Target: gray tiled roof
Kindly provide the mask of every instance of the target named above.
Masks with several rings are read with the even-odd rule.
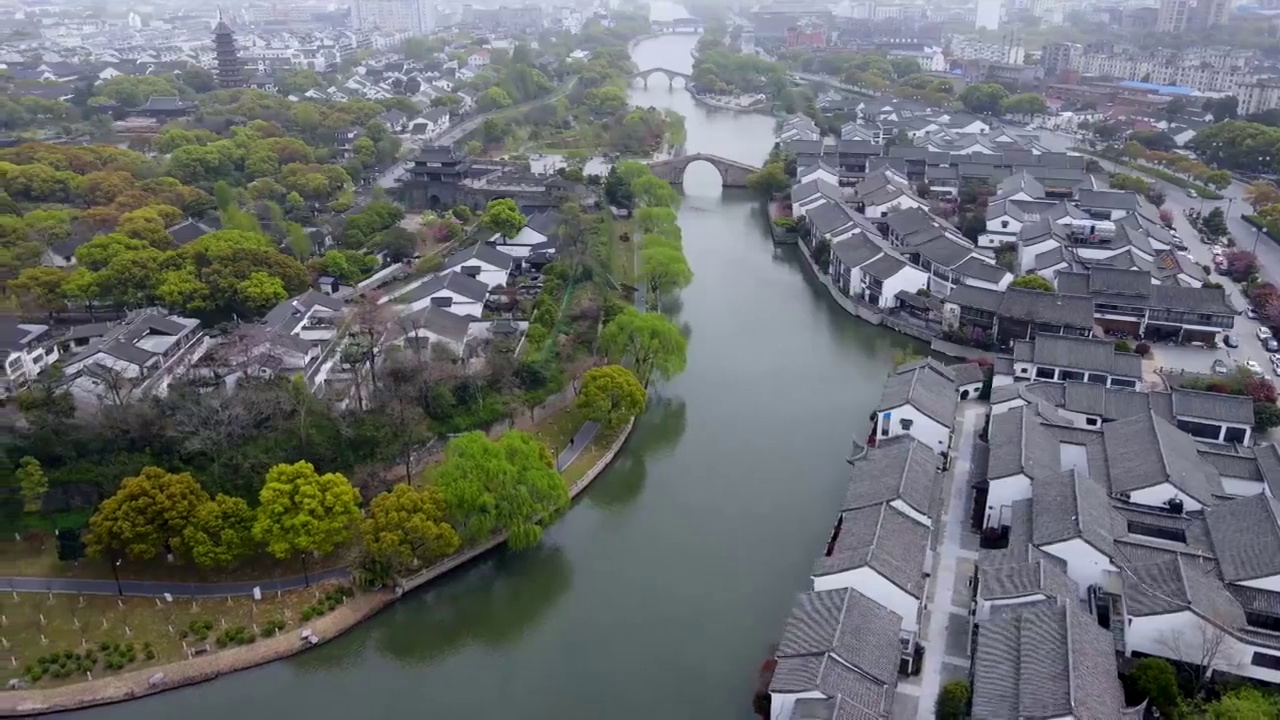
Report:
[[[1141,561],[1145,556],[1135,551],[1132,546],[1146,544],[1166,550],[1170,549],[1168,540],[1161,538],[1153,538],[1137,526],[1142,526],[1181,531],[1187,542],[1176,546],[1177,551],[1207,557],[1214,557],[1213,546],[1207,521],[1202,513],[1185,513],[1176,515],[1161,509],[1113,500],[1112,509],[1124,522],[1125,536],[1117,536],[1117,545],[1128,544],[1117,556],[1134,562]]]
[[[1100,372],[1130,378],[1142,378],[1142,357],[1132,353],[1119,352],[1112,340],[1044,334],[1039,334],[1032,340],[1015,341],[1015,358],[1021,359],[1026,358],[1038,365],[1047,365],[1077,370]]]
[[[445,308],[431,306],[402,317],[399,325],[409,333],[417,329],[424,329],[442,337],[461,343],[465,340],[471,323],[479,318],[472,316],[465,316],[456,314]]]
[[[854,463],[849,487],[841,510],[851,510],[900,499],[913,509],[927,517],[933,517],[933,509],[940,485],[938,475],[939,456],[924,444],[910,436],[904,435],[879,441],[876,447],[869,449],[866,457]]]
[[[1230,628],[1244,625],[1244,613],[1239,603],[1228,591],[1215,572],[1212,561],[1199,559],[1181,553],[1165,552],[1163,558],[1151,562],[1128,564],[1124,576],[1124,594],[1127,611],[1134,616],[1149,616],[1178,612],[1191,609],[1223,626]]]
[[[1060,471],[1059,442],[1046,428],[1036,405],[1027,405],[1003,412],[992,417],[989,436],[991,441],[988,466],[988,479],[994,480],[1021,473],[1033,479]]]
[[[835,716],[835,720],[880,720],[890,717],[894,697],[894,687],[886,686],[849,667],[832,655],[828,654],[820,657],[809,656],[779,659],[770,686],[770,692],[793,693],[818,692],[828,698],[840,698],[844,701],[838,709],[850,714]]]
[[[914,597],[921,598],[925,590],[924,565],[930,543],[930,529],[886,503],[843,513],[840,533],[830,555],[819,556],[812,571],[815,576],[831,575],[865,567],[871,568]]]
[[[840,203],[827,202],[820,205],[806,212],[806,216],[814,232],[821,236],[831,235],[853,223],[852,216],[853,212]]]
[[[1092,328],[1094,323],[1093,300],[1089,297],[1045,292],[1020,288],[1007,288],[998,313],[1002,317],[1082,328]]]
[[[1257,448],[1256,457],[1260,471],[1272,497],[1280,497],[1280,446],[1273,444]]]
[[[1010,273],[1002,267],[974,256],[970,256],[954,268],[957,273],[989,282],[997,283],[1004,279]]]
[[[466,264],[473,261],[479,261],[496,267],[510,269],[512,262],[512,257],[485,243],[479,243],[468,248],[457,252],[447,257],[441,270],[449,270]]]
[[[1033,543],[1038,547],[1074,539],[1083,539],[1098,550],[1109,556],[1114,555],[1114,538],[1123,532],[1123,522],[1112,509],[1106,489],[1093,480],[1081,477],[1074,471],[1070,469],[1035,477],[1032,502],[1033,522]]]
[[[1174,427],[1168,421],[1151,414],[1114,421],[1103,426],[1103,434],[1111,473],[1113,493],[1129,492],[1156,486],[1167,482],[1203,504],[1214,503],[1214,495],[1222,493],[1221,481],[1217,471],[1199,456],[1196,445],[1190,436]]]
[[[788,619],[777,650],[777,657],[821,656],[829,652],[884,685],[896,685],[900,653],[899,636],[903,621],[902,617],[855,590],[846,588],[800,594]]]
[[[984,367],[975,362],[967,362],[950,365],[948,368],[952,373],[956,385],[964,385],[982,382],[986,379]]]
[[[791,201],[796,204],[820,195],[833,202],[838,202],[841,197],[839,188],[831,182],[821,178],[817,178],[794,186],[791,191]]]
[[[1264,494],[1260,494],[1232,500],[1207,509],[1205,513],[1213,543],[1214,550],[1218,558],[1223,579],[1229,582],[1241,582],[1280,574],[1280,502]]]
[[[1077,597],[1078,589],[1076,583],[1070,579],[1059,565],[1042,560],[1007,565],[979,566],[979,591],[983,600],[1008,599],[1042,594],[1050,598],[1072,600]]]
[[[1227,300],[1224,288],[1196,288],[1171,285],[1153,285],[1151,300],[1153,307],[1225,315],[1237,315],[1238,313]]]
[[[994,720],[1014,720],[1025,718],[1073,717],[1092,720],[1117,720],[1121,719],[1124,699],[1117,672],[1113,636],[1073,604],[1058,606],[1046,605],[1005,613],[980,625],[973,665],[972,717]]]
[[[906,262],[893,254],[886,252],[860,268],[862,271],[879,280],[885,280],[890,278],[907,266]]]
[[[1226,588],[1246,612],[1255,612],[1280,617],[1280,592],[1276,592],[1232,584]]]
[[[910,404],[924,414],[948,428],[953,426],[957,402],[956,388],[952,378],[930,365],[903,372],[896,372],[889,377],[885,384],[877,410],[883,411]]]
[[[395,298],[397,302],[408,304],[430,297],[444,290],[449,290],[477,302],[484,301],[488,294],[488,286],[483,282],[477,279],[469,277],[460,272],[450,271],[439,274],[426,280],[402,295]]]
[[[1000,291],[969,285],[959,285],[947,296],[946,302],[955,304],[965,307],[970,307],[991,312],[998,312],[1005,294]]]
[[[1081,207],[1090,208],[1127,210],[1132,211],[1138,208],[1138,194],[1130,191],[1081,189],[1077,194],[1077,199]]]
[[[1172,392],[1173,410],[1175,417],[1190,417],[1252,426],[1254,421],[1253,400],[1246,396],[1240,396],[1175,388]]]
[[[1265,479],[1256,457],[1253,453],[1243,454],[1226,451],[1230,446],[1222,445],[1215,443],[1198,443],[1200,457],[1216,469],[1222,478],[1236,478],[1261,482]]]

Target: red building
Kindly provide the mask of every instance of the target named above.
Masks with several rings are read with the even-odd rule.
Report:
[[[786,28],[785,43],[787,48],[819,48],[827,46],[825,29],[824,24],[807,20],[797,25]]]

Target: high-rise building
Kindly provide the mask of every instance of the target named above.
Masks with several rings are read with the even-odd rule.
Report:
[[[243,66],[236,47],[233,31],[223,18],[219,10],[218,21],[214,29],[214,44],[216,63],[216,75],[219,85],[224,88],[244,87],[245,81]]]
[[[975,29],[982,29],[997,30],[999,27],[1001,11],[1001,0],[977,0],[975,19]]]
[[[352,9],[352,20],[356,30],[372,30],[376,29],[391,32],[407,32],[422,35],[428,34],[434,30],[435,7],[432,0],[355,0]]]
[[[1227,24],[1229,17],[1231,6],[1230,0],[1199,0],[1196,9],[1196,24],[1205,29]]]
[[[1046,78],[1053,78],[1063,71],[1071,69],[1075,58],[1083,52],[1082,46],[1073,43],[1061,42],[1046,44],[1042,49],[1041,64],[1045,70]]]
[[[1158,13],[1156,31],[1162,33],[1180,33],[1186,30],[1188,20],[1189,0],[1161,0]]]

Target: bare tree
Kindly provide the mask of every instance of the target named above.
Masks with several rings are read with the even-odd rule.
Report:
[[[1192,675],[1194,682],[1194,691],[1196,698],[1200,696],[1214,670],[1235,671],[1241,663],[1226,631],[1216,625],[1196,615],[1197,628],[1189,632],[1167,631],[1160,637],[1159,644],[1169,653],[1170,657],[1183,665]]]

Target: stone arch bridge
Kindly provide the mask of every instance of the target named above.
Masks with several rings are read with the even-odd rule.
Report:
[[[747,177],[761,168],[715,155],[696,153],[662,160],[654,161],[648,165],[655,176],[673,185],[682,185],[685,173],[689,165],[696,162],[707,162],[720,173],[723,187],[747,188]]]
[[[647,89],[650,77],[655,74],[665,76],[668,81],[670,86],[674,88],[674,80],[677,78],[682,78],[687,86],[691,79],[691,74],[660,67],[655,67],[633,73],[630,77],[631,80],[637,79],[642,79]]]

